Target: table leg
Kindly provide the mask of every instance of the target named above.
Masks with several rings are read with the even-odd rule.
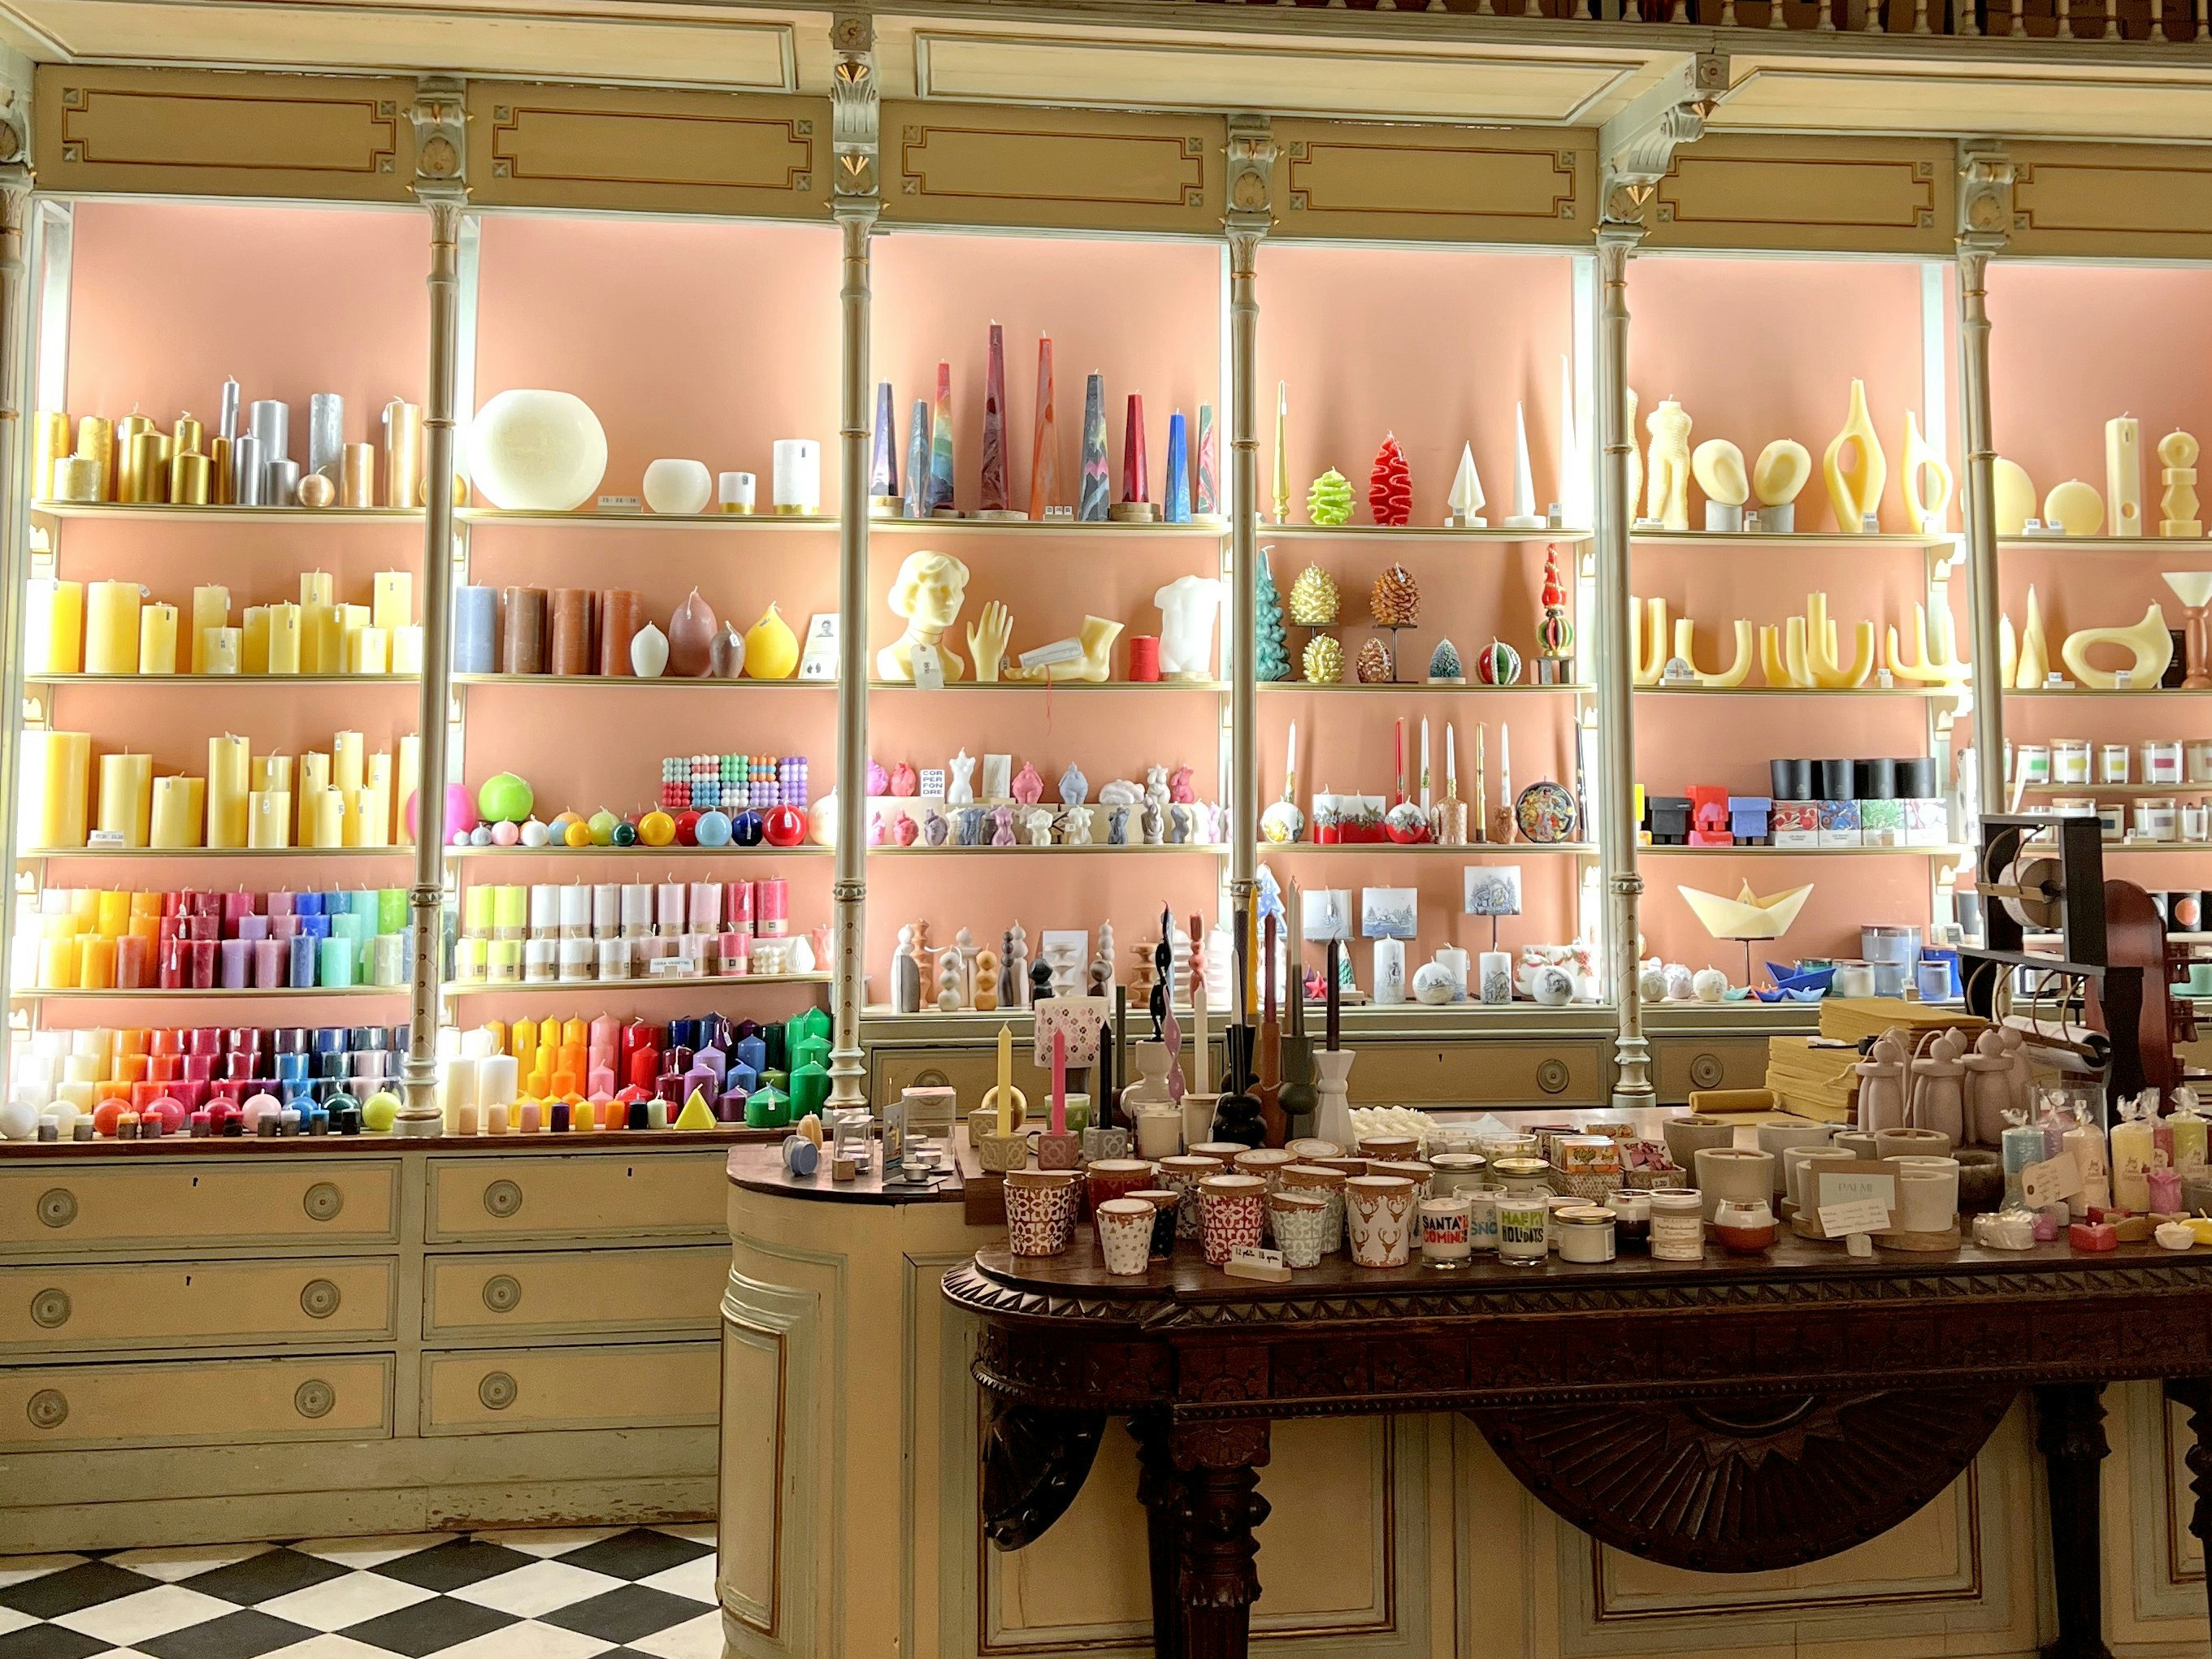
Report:
[[[2191,1488],[2196,1498],[2190,1523],[2191,1531],[2206,1548],[2208,1559],[2212,1559],[2212,1378],[2169,1378],[2164,1385],[2166,1397],[2189,1410],[2192,1441],[2185,1460],[2191,1474]],[[2212,1612],[2212,1575],[2207,1575],[2208,1612]]]
[[[1248,1659],[1250,1607],[1260,1595],[1254,1531],[1268,1516],[1269,1504],[1257,1492],[1257,1468],[1268,1460],[1268,1424],[1261,1422],[1199,1425],[1170,1431],[1170,1445],[1182,1492],[1177,1542],[1180,1561],[1177,1588],[1183,1632],[1180,1659]]]
[[[2043,1659],[2112,1659],[2102,1636],[2100,1467],[2109,1449],[2103,1425],[2102,1384],[2061,1384],[2034,1387],[2039,1449],[2045,1462],[2058,1631],[2057,1638],[2042,1648]]]
[[[1146,1510],[1155,1659],[1182,1659],[1182,1631],[1179,1601],[1181,1478],[1173,1466],[1167,1420],[1158,1413],[1132,1417],[1127,1426],[1139,1449],[1139,1499]]]

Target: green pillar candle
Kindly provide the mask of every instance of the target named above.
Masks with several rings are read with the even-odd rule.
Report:
[[[791,1115],[793,1119],[821,1113],[829,1092],[830,1083],[824,1066],[811,1060],[794,1069],[790,1080]]]
[[[350,988],[355,982],[355,954],[358,945],[356,940],[335,935],[319,941],[319,984],[326,988]]]

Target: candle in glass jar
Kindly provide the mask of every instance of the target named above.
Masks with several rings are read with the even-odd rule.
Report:
[[[148,847],[150,830],[152,756],[125,753],[104,756],[100,759],[98,829],[121,835],[125,847],[137,848]]]
[[[87,593],[84,672],[95,674],[136,674],[138,671],[143,590],[136,582],[94,581]]]

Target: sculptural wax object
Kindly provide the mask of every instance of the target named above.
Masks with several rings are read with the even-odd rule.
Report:
[[[1692,419],[1678,401],[1671,398],[1662,400],[1646,422],[1651,441],[1647,488],[1647,516],[1668,532],[1684,532],[1688,529],[1687,493],[1690,477]]]
[[[694,515],[704,512],[712,496],[713,479],[704,462],[691,459],[659,459],[647,465],[641,489],[647,509],[657,514]]]
[[[2106,504],[2111,521],[2111,533],[2117,537],[2133,538],[2142,536],[2142,477],[2140,422],[2124,415],[2106,423]]]
[[[1057,464],[1058,460],[1052,343],[1049,337],[1039,337],[1036,405],[1034,419],[1029,517],[1040,520],[1058,501]]]
[[[2094,488],[2081,480],[2069,480],[2055,486],[2045,499],[2043,515],[2045,523],[2061,530],[2069,536],[2089,537],[2098,533],[2104,522],[2104,502]]]
[[[1771,441],[1762,450],[1753,467],[1752,481],[1761,507],[1760,521],[1763,531],[1778,533],[1793,533],[1795,527],[1795,503],[1811,475],[1811,457],[1802,444],[1787,438]]]
[[[1480,515],[1486,501],[1470,445],[1465,445],[1448,495],[1445,528],[1486,527],[1486,520]]]
[[[2037,592],[2032,585],[2027,592],[2026,617],[2019,643],[2014,683],[2016,689],[2031,690],[2041,687],[2049,673],[2050,658],[2045,625]]]
[[[1900,485],[1908,522],[1916,534],[1934,535],[1944,531],[1948,510],[1955,489],[1951,470],[1923,436],[1916,412],[1908,411],[1903,447]]]
[[[1211,677],[1215,621],[1224,590],[1219,579],[1185,575],[1155,592],[1154,602],[1162,611],[1159,656],[1161,674],[1168,679],[1204,679]]]
[[[2069,635],[2062,646],[2061,657],[2075,679],[2087,687],[2108,690],[2117,686],[2117,674],[2091,666],[2087,653],[2100,643],[2123,646],[2133,654],[2129,670],[2131,690],[2155,690],[2172,656],[2172,640],[2160,607],[2154,603],[2148,607],[2142,620],[2131,627],[2086,629]]]
[[[1845,423],[1826,447],[1822,466],[1839,532],[1856,534],[1866,530],[1868,515],[1877,514],[1887,477],[1887,464],[1869,413],[1863,380],[1852,380]],[[1847,446],[1852,452],[1848,467],[1842,459]]]
[[[1741,452],[1731,441],[1713,438],[1697,446],[1691,457],[1691,473],[1707,498],[1704,527],[1709,532],[1734,532],[1742,529],[1744,505],[1750,493]]]
[[[509,510],[571,511],[590,500],[604,476],[607,459],[606,435],[597,416],[580,398],[565,392],[517,389],[497,393],[479,409],[468,430],[468,474],[494,506]]]
[[[2017,464],[2000,456],[1993,459],[1991,490],[1996,532],[2002,537],[2017,537],[2023,532],[2027,520],[2036,515],[2038,495],[2030,475]]]
[[[639,678],[656,678],[661,677],[669,663],[670,646],[667,637],[656,625],[648,623],[631,638],[629,649],[633,674]]]
[[[889,607],[908,624],[899,639],[877,654],[878,678],[908,683],[914,681],[912,650],[918,644],[935,647],[946,680],[959,678],[963,665],[945,643],[945,636],[958,616],[969,573],[965,563],[952,556],[919,549],[905,558],[888,598]]]
[[[695,587],[673,614],[667,633],[667,672],[675,678],[700,678],[708,673],[719,620]]]
[[[781,616],[778,606],[773,603],[744,636],[744,672],[747,678],[763,680],[788,679],[795,673],[799,659],[799,646],[795,633]],[[951,678],[952,671],[948,667],[947,677]]]
[[[2194,538],[2203,534],[2196,483],[2199,443],[2191,434],[2177,430],[2161,440],[2158,447],[2162,482],[2160,536]]]
[[[2185,646],[2186,673],[2180,688],[2189,690],[2212,689],[2212,632],[2209,632],[2206,616],[2208,603],[2212,603],[2212,572],[2168,572],[2161,573],[2163,580],[2185,606]]]
[[[1627,442],[1627,476],[1626,500],[1632,520],[1635,514],[1636,504],[1643,496],[1644,465],[1642,449],[1638,441],[1638,396],[1633,386],[1624,386],[1625,416],[1622,429]]]
[[[1003,327],[994,320],[988,328],[978,517],[1008,520],[1018,516],[1011,511],[1007,495],[1006,452],[1006,401]]]
[[[1507,528],[1541,528],[1547,520],[1536,507],[1523,405],[1516,402],[1516,450],[1512,511],[1503,521]]]

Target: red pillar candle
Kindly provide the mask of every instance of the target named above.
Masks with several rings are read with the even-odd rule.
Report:
[[[1148,470],[1141,394],[1133,393],[1128,396],[1123,453],[1123,499],[1127,503],[1149,502]]]
[[[634,677],[630,656],[630,641],[645,623],[642,596],[634,590],[604,590],[599,597],[599,626],[598,673],[610,677]]]
[[[594,654],[592,623],[592,592],[587,589],[562,587],[551,590],[550,607],[550,628],[547,661],[549,673],[569,677],[589,676],[593,671]]]

